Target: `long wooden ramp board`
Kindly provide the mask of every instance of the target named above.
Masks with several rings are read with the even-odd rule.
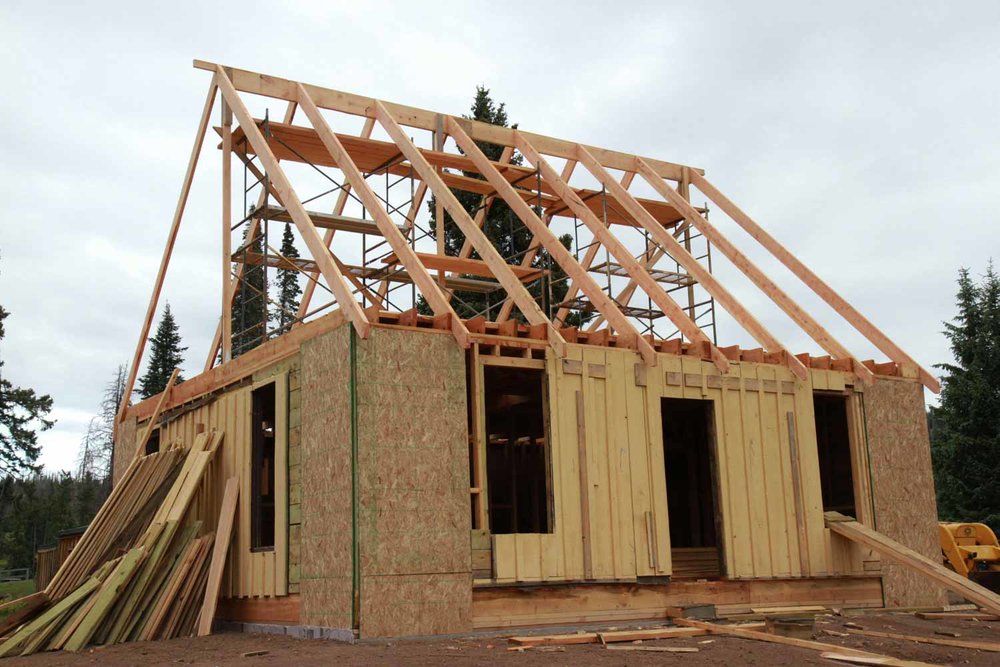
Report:
[[[947,589],[995,613],[1000,613],[1000,596],[932,560],[838,512],[826,512],[824,516],[827,527],[834,532],[862,545],[874,550],[882,556],[911,569]]]

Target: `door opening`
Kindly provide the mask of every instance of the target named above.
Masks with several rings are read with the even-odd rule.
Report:
[[[848,516],[856,517],[856,510],[852,464],[850,433],[848,422],[848,397],[840,394],[818,393],[814,394],[814,407],[822,498],[824,511],[836,511]]]
[[[674,578],[709,578],[722,576],[720,552],[719,528],[720,520],[717,510],[717,486],[712,401],[687,399],[661,398],[661,409],[671,551]]]

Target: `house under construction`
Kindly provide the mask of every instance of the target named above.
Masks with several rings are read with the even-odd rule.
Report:
[[[662,618],[678,607],[705,603],[731,610],[783,605],[904,606],[944,604],[943,589],[925,584],[881,542],[851,538],[824,513],[838,512],[936,562],[939,552],[923,388],[939,391],[934,378],[710,182],[701,169],[480,122],[196,60],[212,80],[131,370],[132,390],[204,141],[219,145],[222,160],[221,217],[195,222],[220,226],[220,323],[202,373],[136,405],[121,406],[114,472],[119,478],[135,457],[218,431],[224,440],[206,485],[237,476],[239,494],[216,619],[349,630],[362,637],[465,632],[482,628]],[[884,362],[859,361],[709,221],[709,209],[735,222],[886,356]],[[712,262],[729,261],[816,342],[815,355],[793,353],[712,274]],[[272,330],[242,330],[232,316],[234,299],[268,299],[266,286],[278,269],[300,271],[306,288],[298,311]],[[502,200],[532,240],[527,251],[506,257],[481,229],[489,208]],[[714,328],[722,311],[758,343],[754,350],[720,344]],[[465,239],[460,252],[446,252],[444,235],[427,225],[425,198]],[[304,257],[284,257],[273,240],[292,224]],[[471,213],[455,194],[479,198]],[[503,147],[499,160],[486,156],[484,145]],[[211,527],[215,509],[200,517]]]

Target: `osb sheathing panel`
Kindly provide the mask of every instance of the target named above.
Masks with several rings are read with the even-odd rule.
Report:
[[[361,635],[374,636],[458,632],[470,629],[471,581],[468,450],[464,351],[447,335],[374,329],[368,338],[357,342],[357,393],[359,444],[359,526],[362,585]]]
[[[879,380],[864,392],[865,417],[867,426],[876,526],[878,531],[935,561],[940,561],[940,548],[937,533],[937,513],[927,425],[922,386],[917,381],[901,380]],[[885,559],[883,563],[885,601],[887,606],[934,606],[947,603],[944,592],[931,584],[923,577]]]
[[[128,467],[135,455],[137,444],[137,421],[135,417],[127,417],[119,426],[118,437],[115,443],[114,464],[112,473],[113,483],[117,483]]]
[[[300,447],[301,497],[301,515],[299,564],[300,570],[301,624],[348,629],[352,623],[351,427],[349,380],[350,376],[349,331],[346,326],[303,343],[301,350],[301,439]]]

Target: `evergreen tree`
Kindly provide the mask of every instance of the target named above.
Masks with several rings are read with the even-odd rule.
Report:
[[[484,218],[483,232],[509,264],[520,264],[531,242],[532,233],[501,198],[496,197]],[[556,305],[562,301],[568,288],[564,272],[555,262],[549,260],[548,252],[544,248],[538,251],[532,263],[532,267],[552,269],[547,281],[541,279],[527,285],[529,291],[540,305],[544,303],[543,292],[549,289],[547,282],[551,283],[551,298],[549,302],[554,315]],[[459,316],[466,318],[485,313],[486,307],[490,306],[490,317],[495,317],[499,311],[499,305],[506,296],[502,290],[489,294],[457,290],[452,304]],[[508,128],[508,117],[504,103],[496,104],[485,86],[478,86],[467,118]],[[444,217],[445,254],[459,256],[466,237],[446,211]],[[452,188],[452,193],[473,218],[482,203],[482,195]],[[492,161],[500,161],[504,146],[477,141],[476,145]],[[436,200],[432,197],[429,204],[431,230],[437,233]],[[426,315],[432,312],[422,295],[418,299],[418,310]],[[588,318],[574,313],[567,320],[567,324],[578,324]],[[567,233],[558,239],[567,249],[571,247],[573,237]],[[515,152],[509,163],[516,165],[523,165],[523,156]],[[466,177],[480,179],[485,178],[477,172],[463,172]],[[534,182],[524,182],[523,187],[533,188]],[[515,309],[514,316],[523,320],[523,316]],[[542,212],[535,207],[535,212],[541,217]],[[473,251],[472,258],[480,257]]]
[[[242,278],[235,290],[232,311],[232,356],[235,358],[263,343],[267,338],[267,304],[264,266],[245,263]],[[258,232],[248,244],[247,234],[249,227],[244,230],[242,247],[239,251],[250,254],[263,255],[263,235]]]
[[[179,367],[184,363],[182,354],[187,348],[181,346],[181,339],[178,326],[167,302],[155,335],[149,339],[151,344],[150,357],[146,372],[140,380],[140,386],[139,393],[143,399],[158,394],[164,390],[174,369]],[[182,383],[183,379],[179,374],[176,383]]]
[[[945,371],[940,403],[930,414],[932,449],[939,513],[946,520],[984,522],[1000,532],[1000,428],[1000,281],[991,264],[979,285],[971,279],[968,270],[962,269],[959,274],[957,299],[958,313],[953,323],[945,323],[945,333],[951,344],[954,363],[938,365]]]
[[[286,332],[295,319],[299,306],[299,296],[302,292],[299,282],[299,272],[293,269],[279,268],[277,274],[278,297],[276,306],[270,315],[270,319],[276,326],[278,335]],[[291,225],[284,225],[280,254],[291,261],[300,257],[295,245]]]
[[[0,477],[19,477],[40,470],[36,462],[40,454],[41,449],[37,442],[37,434],[52,427],[55,421],[47,419],[52,407],[52,398],[48,395],[37,395],[33,389],[14,386],[2,373],[4,362],[0,359]],[[0,342],[5,334],[3,322],[10,314],[0,305]]]

